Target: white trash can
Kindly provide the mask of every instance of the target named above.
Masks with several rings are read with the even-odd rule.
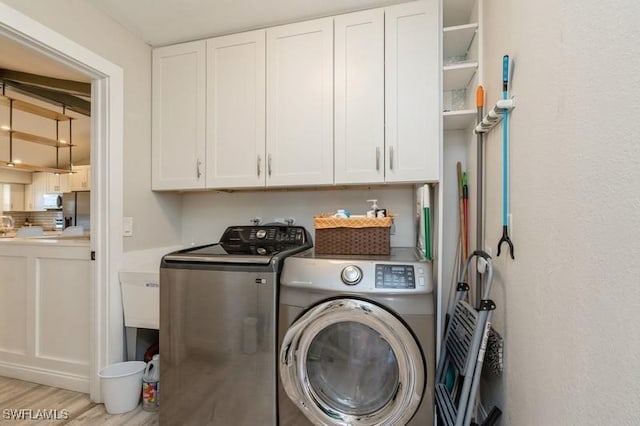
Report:
[[[101,369],[98,374],[101,379],[101,385],[102,395],[106,409],[109,414],[121,414],[132,410],[136,408],[140,400],[143,373],[147,364],[142,361],[128,361],[113,364]]]

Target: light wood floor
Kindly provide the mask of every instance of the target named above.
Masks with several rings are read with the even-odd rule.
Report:
[[[88,394],[70,391],[4,377],[0,377],[0,424],[9,426],[20,425],[109,425],[113,426],[120,425],[134,426],[153,425],[159,425],[157,413],[143,411],[140,404],[134,411],[118,415],[107,415],[104,405],[91,402]],[[40,410],[56,410],[58,420],[46,419]],[[28,420],[12,420],[16,413],[25,417],[36,418]],[[31,410],[31,416],[27,410]]]

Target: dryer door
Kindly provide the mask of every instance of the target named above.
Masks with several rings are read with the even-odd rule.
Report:
[[[425,363],[421,350],[413,335],[401,320],[379,305],[358,299],[340,298],[324,302],[310,309],[291,326],[284,337],[279,356],[279,368],[283,386],[289,397],[314,424],[351,425],[405,425],[419,408],[425,385]]]

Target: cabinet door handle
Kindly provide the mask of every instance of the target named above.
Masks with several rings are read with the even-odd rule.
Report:
[[[201,175],[200,167],[201,165],[201,160],[198,159],[197,161],[196,168],[196,173],[197,179],[200,179]]]
[[[269,178],[272,174],[272,157],[270,153],[268,156],[268,172]]]
[[[261,173],[261,157],[259,154],[257,157],[257,176],[260,177]]]
[[[376,147],[376,171],[379,171],[380,169],[380,148],[378,147]]]
[[[393,146],[390,146],[389,149],[390,158],[389,159],[389,164],[390,170],[393,170],[394,158],[394,151]]]

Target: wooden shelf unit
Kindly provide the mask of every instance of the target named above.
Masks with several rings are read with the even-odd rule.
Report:
[[[17,99],[4,95],[0,95],[0,105],[11,107],[17,110],[25,112],[53,120],[64,121],[71,121],[73,118],[67,115],[56,112],[43,107],[38,106],[22,100]]]
[[[0,106],[5,106],[11,109],[23,112],[59,122],[69,122],[70,127],[73,117],[18,99],[0,93]],[[39,144],[56,148],[69,148],[70,151],[74,145],[70,142],[64,142],[51,138],[9,128],[0,128],[0,133],[9,136],[11,145],[15,139],[20,141]],[[0,168],[6,168],[16,170],[29,171],[33,172],[38,171],[54,173],[68,173],[71,166],[67,169],[62,169],[55,167],[40,166],[13,162],[11,157],[8,161],[0,161]],[[14,125],[10,122],[10,126]],[[69,156],[71,159],[71,152]]]

